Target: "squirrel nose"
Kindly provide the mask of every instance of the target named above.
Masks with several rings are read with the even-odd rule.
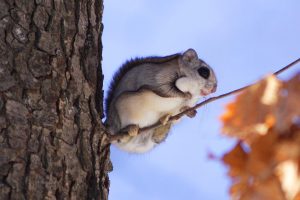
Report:
[[[216,92],[217,86],[217,84],[215,83],[211,91],[212,93]]]
[[[210,75],[210,70],[206,67],[201,67],[197,70],[199,75],[205,79],[208,79]]]

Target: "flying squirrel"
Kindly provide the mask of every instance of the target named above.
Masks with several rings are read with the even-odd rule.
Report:
[[[200,98],[212,93],[216,91],[217,85],[217,81],[216,76],[212,68],[202,60],[198,58],[197,52],[193,49],[188,49],[183,54],[179,53],[163,57],[153,57],[137,58],[126,62],[115,74],[111,82],[106,99],[106,120],[105,124],[111,134],[116,134],[126,131],[129,135],[120,140],[114,142],[114,144],[124,151],[135,153],[143,153],[152,149],[165,140],[174,122],[168,122],[169,117],[195,105]],[[139,129],[156,123],[158,121],[162,122],[163,126],[138,133]],[[187,114],[190,118],[196,115],[196,111],[192,111]]]

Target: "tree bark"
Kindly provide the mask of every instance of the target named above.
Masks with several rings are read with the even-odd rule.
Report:
[[[0,0],[0,199],[99,199],[106,200],[108,195],[109,181],[107,174],[111,169],[111,164],[109,158],[109,148],[101,120],[103,110],[102,105],[103,94],[102,87],[103,76],[100,63],[102,51],[101,37],[103,27],[102,22],[103,4],[102,0]]]

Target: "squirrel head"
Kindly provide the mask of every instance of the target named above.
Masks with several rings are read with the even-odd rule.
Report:
[[[188,49],[179,57],[178,62],[180,71],[183,76],[178,79],[175,83],[176,87],[183,92],[188,92],[194,97],[206,96],[216,91],[217,85],[217,81],[216,76],[212,68],[202,60],[198,58],[197,52],[193,49]]]

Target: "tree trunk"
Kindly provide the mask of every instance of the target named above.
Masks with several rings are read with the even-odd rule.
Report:
[[[102,0],[0,0],[0,163],[0,199],[107,199],[109,184],[107,173],[111,170],[111,164],[109,158],[109,145],[106,141],[101,120],[103,110],[102,105],[102,83],[103,79],[100,61],[102,52],[101,37],[103,27],[102,20],[103,4]]]

